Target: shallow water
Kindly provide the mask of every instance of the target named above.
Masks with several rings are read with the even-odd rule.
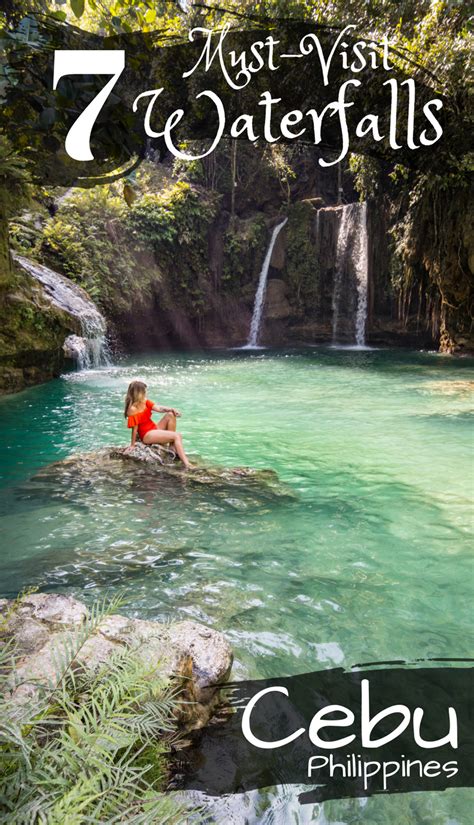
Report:
[[[70,593],[87,600],[122,589],[131,600],[127,611],[143,618],[189,617],[208,623],[225,632],[236,653],[235,677],[267,677],[369,661],[434,657],[465,657],[471,654],[472,561],[469,554],[472,523],[473,459],[471,419],[474,361],[420,353],[316,348],[303,351],[263,351],[141,356],[107,369],[77,373],[0,401],[4,436],[1,445],[1,523],[4,545],[0,566],[2,596],[12,596],[27,585]],[[122,397],[132,377],[147,381],[149,397],[158,403],[176,406],[184,412],[180,424],[189,451],[212,463],[275,469],[293,495],[277,500],[234,490],[225,495],[199,490],[184,481],[176,487],[126,472],[120,481],[72,479],[68,493],[29,480],[43,466],[73,453],[129,440],[122,413]],[[293,807],[291,791],[265,812],[248,801],[248,822],[439,822],[445,825],[468,822],[467,792],[403,795],[386,799],[332,803],[303,812]],[[226,821],[244,822],[242,800],[239,813],[228,811]]]

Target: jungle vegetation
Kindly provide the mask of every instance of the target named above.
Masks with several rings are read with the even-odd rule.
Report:
[[[185,310],[199,317],[206,297],[202,282],[216,280],[207,256],[206,239],[224,209],[231,216],[225,233],[226,265],[220,284],[226,289],[237,291],[245,285],[238,223],[251,201],[254,180],[280,194],[282,208],[298,193],[298,181],[310,173],[311,155],[303,147],[247,145],[234,140],[223,141],[212,157],[191,163],[154,163],[151,156],[141,169],[118,183],[75,192],[63,200],[64,190],[49,190],[30,181],[35,163],[0,135],[0,176],[3,184],[0,205],[0,262],[2,283],[11,276],[6,237],[9,223],[11,242],[20,251],[41,258],[84,285],[102,306],[125,299],[131,283],[145,299],[151,281],[167,268],[179,247],[184,263],[171,290],[170,300],[181,302]],[[342,26],[356,22],[359,34],[376,39],[386,35],[392,48],[392,58],[402,64],[409,58],[414,78],[421,74],[437,94],[445,95],[454,109],[472,126],[472,42],[467,3],[454,0],[406,0],[396,4],[382,0],[236,0],[200,2],[136,0],[7,0],[0,14],[0,31],[4,40],[18,32],[31,12],[52,17],[57,21],[107,36],[138,31],[162,31],[163,41],[183,38],[192,26],[219,26],[226,22],[242,28],[259,20],[272,22],[281,18]],[[389,286],[398,296],[402,314],[408,315],[413,295],[426,291],[433,299],[426,303],[427,320],[443,341],[446,351],[454,347],[453,336],[472,333],[472,289],[468,275],[473,261],[459,250],[472,248],[472,238],[463,220],[473,204],[470,186],[472,151],[459,156],[455,146],[447,149],[445,171],[414,168],[353,154],[341,172],[362,197],[374,200],[387,214],[392,239]],[[249,234],[257,245],[260,232],[257,221]],[[133,262],[138,257],[142,276],[137,284]],[[8,74],[8,49],[0,69]],[[25,220],[26,201],[31,211]],[[117,243],[122,252],[115,257]]]

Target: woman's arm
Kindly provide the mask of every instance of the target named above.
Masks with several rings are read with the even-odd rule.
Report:
[[[177,417],[178,417],[182,414],[179,411],[174,408],[156,405],[154,405],[152,409],[157,412],[162,413],[171,413]]]
[[[136,441],[137,436],[138,426],[134,426],[132,429],[131,436],[131,445],[130,445],[132,449],[135,447]]]

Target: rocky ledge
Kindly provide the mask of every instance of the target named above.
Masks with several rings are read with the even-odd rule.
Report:
[[[182,621],[168,625],[117,615],[110,615],[103,619],[87,638],[75,659],[75,664],[78,668],[96,671],[116,652],[128,648],[148,672],[160,679],[172,679],[182,686],[185,702],[182,706],[181,723],[189,730],[198,728],[205,724],[212,714],[217,694],[217,687],[229,678],[233,660],[231,648],[221,633],[193,621]],[[16,661],[15,682],[12,686],[12,698],[21,701],[33,699],[40,687],[55,685],[58,651],[85,626],[89,614],[86,606],[75,598],[57,594],[33,594],[24,596],[18,603],[0,599],[0,623],[3,640],[11,642]]]

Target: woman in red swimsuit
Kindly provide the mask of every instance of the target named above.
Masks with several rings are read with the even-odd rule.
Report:
[[[175,449],[178,456],[187,470],[192,466],[184,451],[181,434],[176,431],[176,419],[180,416],[180,412],[175,409],[156,405],[151,401],[146,399],[146,393],[147,385],[140,381],[133,381],[129,385],[125,401],[124,417],[128,419],[128,427],[132,429],[131,440],[131,449],[136,445],[137,434],[142,442],[147,445],[158,444],[171,444]],[[151,418],[153,410],[165,414],[157,424]]]

